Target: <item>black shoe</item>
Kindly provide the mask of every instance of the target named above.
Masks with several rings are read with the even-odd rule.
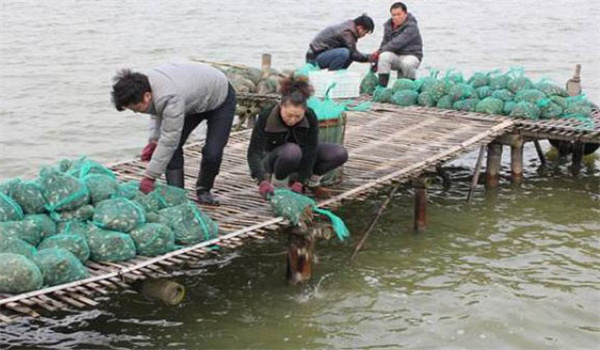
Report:
[[[197,199],[200,204],[217,206],[221,203],[215,198],[214,197],[210,191],[210,190],[199,189],[196,191],[197,197]]]
[[[389,81],[390,75],[391,74],[379,74],[379,78],[378,79],[379,85],[385,88],[387,87]]]

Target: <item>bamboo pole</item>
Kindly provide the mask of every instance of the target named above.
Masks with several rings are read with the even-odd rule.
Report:
[[[545,166],[547,163],[546,159],[538,139],[535,139],[533,142],[538,156],[540,160],[542,166]]]
[[[499,176],[501,164],[503,146],[498,143],[492,143],[488,145],[488,151],[486,173],[486,188],[490,189],[498,187],[499,183]]]
[[[415,181],[415,198],[414,221],[414,229],[415,233],[424,233],[426,229],[427,223],[426,209],[427,207],[427,188],[426,183],[424,178],[420,178]]]
[[[467,204],[470,205],[474,191],[479,179],[480,171],[484,155],[485,155],[486,145],[481,145],[480,150],[476,163],[473,176],[472,179],[469,192],[467,198]]]
[[[513,141],[511,145],[511,179],[514,184],[521,184],[523,177],[523,146],[524,144],[522,136],[516,136]]]

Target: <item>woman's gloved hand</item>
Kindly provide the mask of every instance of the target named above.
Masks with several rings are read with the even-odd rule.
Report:
[[[260,195],[266,200],[270,196],[274,194],[274,188],[272,184],[268,180],[264,180],[259,183],[258,190]]]

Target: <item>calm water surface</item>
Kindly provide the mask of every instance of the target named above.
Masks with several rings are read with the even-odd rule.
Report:
[[[428,234],[416,236],[411,233],[412,195],[408,189],[398,194],[354,263],[347,258],[382,198],[346,207],[341,212],[354,236],[349,242],[324,242],[318,246],[319,262],[311,284],[295,289],[284,284],[286,237],[277,236],[178,273],[174,278],[188,288],[184,303],[171,308],[128,291],[109,297],[99,308],[0,325],[0,348],[147,349],[251,348],[255,349],[402,348],[515,348],[598,349],[600,342],[600,162],[591,160],[578,178],[568,174],[567,164],[553,162],[550,169],[540,173],[531,147],[527,147],[526,183],[518,189],[505,182],[496,194],[478,193],[471,209],[464,205],[474,154],[453,163],[454,186],[444,192],[438,184],[430,192]],[[0,178],[35,176],[38,168],[61,158],[85,154],[106,163],[136,156],[146,139],[146,118],[113,110],[109,100],[111,77],[122,67],[143,68],[169,61],[183,61],[194,57],[259,66],[261,52],[271,52],[275,68],[299,67],[308,41],[323,25],[368,12],[376,20],[377,32],[360,42],[359,48],[368,53],[378,46],[390,2],[384,1],[58,1],[46,2],[1,0],[0,119]],[[521,65],[534,79],[549,78],[562,83],[571,76],[574,64],[583,64],[583,87],[592,101],[600,101],[599,67],[600,5],[595,1],[431,1],[407,3],[419,20],[426,47],[424,65],[442,69],[455,68],[466,73]],[[367,68],[358,64],[351,69],[363,72]]]

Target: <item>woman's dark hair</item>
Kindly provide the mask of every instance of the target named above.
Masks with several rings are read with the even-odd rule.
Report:
[[[390,8],[390,12],[395,9],[397,8],[401,8],[406,14],[407,10],[407,7],[404,3],[400,2],[396,2],[392,4]]]
[[[371,17],[370,17],[366,14],[363,13],[362,15],[358,17],[353,20],[356,26],[361,26],[366,29],[368,33],[372,33],[374,30],[374,26],[375,28],[374,22]]]
[[[280,89],[282,96],[281,100],[281,104],[291,103],[292,105],[299,106],[306,106],[307,101],[313,93],[313,89],[306,77],[295,77],[292,75],[288,77],[281,80],[280,83],[281,88]]]
[[[135,73],[128,69],[123,69],[117,73],[113,80],[115,83],[112,88],[112,101],[118,111],[123,111],[125,106],[138,103],[143,101],[144,94],[147,92],[151,92],[150,84],[147,76],[140,73]]]

